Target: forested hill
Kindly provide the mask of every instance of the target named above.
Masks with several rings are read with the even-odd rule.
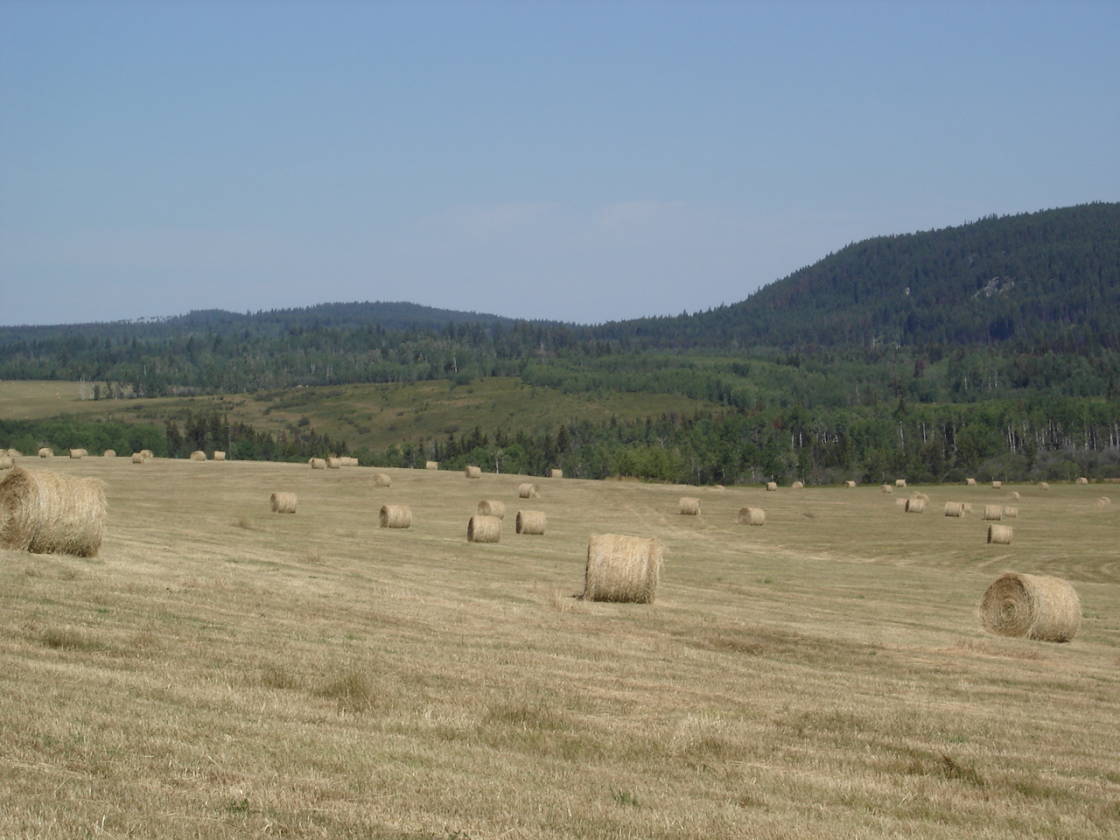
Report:
[[[742,302],[688,316],[643,319],[607,325],[603,333],[638,338],[662,346],[746,347],[764,345],[788,348],[812,346],[852,347],[946,345],[974,345],[1013,341],[1034,350],[1047,349],[1062,351],[1120,347],[1120,203],[1096,203],[1072,207],[982,220],[961,226],[913,234],[878,237],[853,244],[758,291]]]

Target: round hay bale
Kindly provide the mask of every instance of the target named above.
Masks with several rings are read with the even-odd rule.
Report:
[[[215,461],[225,461],[227,458],[227,454],[225,451],[215,450],[213,453],[212,459]]]
[[[0,470],[4,470],[13,468],[15,463],[14,459],[6,454],[0,456]]]
[[[983,517],[984,521],[998,521],[1002,519],[1004,510],[1002,505],[992,505],[985,505]]]
[[[682,515],[695,516],[700,514],[700,499],[695,497],[681,497],[679,500],[679,513]]]
[[[467,534],[467,542],[484,543],[496,543],[500,541],[501,525],[502,521],[499,517],[491,515],[476,515],[471,517],[468,523]]]
[[[658,585],[663,552],[662,544],[656,539],[612,534],[590,535],[585,573],[585,589],[581,597],[586,600],[650,604],[654,602]]]
[[[392,504],[387,504],[380,507],[379,517],[380,527],[385,528],[401,528],[406,529],[410,527],[412,523],[412,516],[410,508],[406,505]]]
[[[965,507],[964,503],[951,501],[945,503],[944,510],[944,517],[962,518],[965,514]]]
[[[1037,484],[1040,489],[1045,491],[1050,489],[1049,482],[1041,481]]]
[[[387,474],[378,472],[373,475],[374,486],[388,488],[392,486],[392,478]]]
[[[777,490],[778,486],[776,482],[771,481],[766,483],[766,490],[772,492]]]
[[[39,553],[63,553],[86,557],[97,555],[104,535],[107,505],[104,484],[97,479],[66,476],[46,471],[31,472],[15,466],[0,483],[0,546],[11,549]]]
[[[965,479],[966,486],[975,486],[977,482],[975,478],[970,477]]]
[[[1021,499],[1021,495],[1019,491],[1013,491],[1009,494],[1009,498],[1014,499],[1012,500],[1017,500]]]
[[[341,467],[359,466],[359,459],[352,456],[342,456],[339,458]]]
[[[1011,544],[1013,537],[1013,529],[1009,526],[992,524],[988,526],[987,541],[988,544],[996,544],[1007,545]]]
[[[929,495],[920,491],[912,494],[914,498],[920,499],[926,502],[930,501]]]
[[[490,516],[495,517],[500,520],[504,519],[505,511],[505,503],[497,500],[481,500],[477,506],[477,514],[484,516]]]
[[[341,469],[342,464],[340,459],[335,456],[331,456],[326,459],[326,465],[327,469]]]
[[[432,460],[427,460],[425,466],[425,470],[439,470],[439,462]]]
[[[903,488],[907,487],[906,479],[896,479],[894,485],[895,487],[899,488]]]
[[[270,495],[270,503],[272,512],[277,513],[286,513],[295,514],[297,505],[297,494],[290,492],[275,492]]]
[[[987,589],[982,597],[979,608],[982,625],[988,631],[1000,635],[1045,641],[1068,642],[1077,634],[1081,621],[1081,605],[1076,591],[1069,582],[1056,577],[1008,572],[996,579]]]
[[[131,456],[131,462],[134,464],[141,464],[145,463],[145,459],[140,452],[134,452]]]
[[[323,469],[327,469],[327,460],[320,458],[311,458],[308,462],[311,468],[316,470]]]
[[[887,484],[882,484],[880,489],[883,494],[893,494],[893,487]]]
[[[41,458],[48,458],[53,457],[53,452],[49,447],[43,447],[38,450],[38,456]]]
[[[851,489],[857,487],[857,482],[853,480],[846,480],[844,483],[845,488]]]
[[[535,484],[526,482],[518,484],[518,497],[524,499],[534,499],[538,497],[538,493]]]
[[[190,460],[195,461],[206,461],[207,457],[205,452],[200,450],[196,450],[190,453]]]
[[[117,457],[117,452],[112,449],[106,449],[103,454],[103,457],[108,458],[113,458]]]
[[[154,459],[154,453],[149,449],[144,449],[140,451],[143,458],[148,459]]]
[[[547,522],[546,515],[543,511],[530,511],[525,510],[517,512],[515,522],[515,529],[517,534],[536,535],[544,535]]]
[[[757,507],[746,506],[739,509],[737,520],[739,524],[745,524],[755,526],[761,526],[765,524],[766,518],[765,510]]]
[[[482,472],[480,467],[473,465],[468,465],[465,469],[465,477],[469,479],[477,479],[481,478]]]
[[[13,448],[9,448],[4,452],[0,454],[5,454],[14,459],[17,458],[22,457],[22,453],[18,450]]]
[[[550,471],[549,477],[554,479],[558,479],[563,478],[563,470],[558,468],[552,468]]]
[[[805,484],[801,481],[794,481],[791,485],[791,489],[803,489]]]
[[[905,511],[909,513],[921,513],[925,511],[926,505],[926,500],[918,497],[911,497],[906,500]]]
[[[994,489],[1001,489],[1003,485],[1003,482],[999,480],[993,480],[991,483],[991,487]]]
[[[1089,479],[1083,476],[1076,479],[1076,484],[1081,485],[1086,485],[1089,483]]]
[[[1004,506],[1003,510],[1003,514],[1004,518],[1018,518],[1018,506]]]
[[[84,449],[79,448],[77,449],[69,449],[69,457],[72,459],[80,459],[84,457],[89,453]]]

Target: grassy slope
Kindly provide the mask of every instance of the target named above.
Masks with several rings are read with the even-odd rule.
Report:
[[[446,380],[408,385],[355,385],[310,387],[250,395],[110,401],[78,400],[78,383],[46,381],[6,381],[0,384],[0,418],[23,419],[69,414],[112,417],[123,420],[157,420],[188,408],[195,411],[215,408],[263,430],[277,431],[292,428],[305,416],[315,430],[346,441],[350,447],[381,449],[395,443],[471,431],[476,425],[488,432],[501,427],[509,431],[551,429],[566,421],[588,419],[606,422],[612,415],[625,419],[714,408],[714,404],[675,395],[641,393],[566,394],[556,389],[527,386],[512,378],[490,378],[454,388]]]
[[[525,505],[547,511],[550,529],[544,537],[518,537],[510,528],[519,477],[392,470],[393,488],[374,488],[369,468],[319,472],[294,464],[55,459],[25,464],[106,479],[111,501],[110,528],[100,556],[91,560],[0,552],[0,836],[38,836],[472,838],[1104,837],[1119,832],[1120,564],[1115,541],[1120,505],[1097,506],[1100,487],[1023,488],[1012,547],[986,546],[980,519],[948,520],[938,513],[949,498],[980,505],[1007,497],[988,488],[930,488],[929,513],[905,514],[875,488],[717,491],[620,482],[540,481],[541,498]],[[1086,621],[1073,644],[1055,645],[987,636],[978,626],[975,607],[984,588],[1004,568],[1063,575],[1077,583]],[[667,543],[668,560],[655,606],[581,603],[570,596],[581,588],[587,535],[598,531],[658,535]],[[501,544],[465,543],[465,522],[480,498],[505,499],[510,510]],[[411,504],[416,525],[409,531],[379,530],[375,511],[385,501]],[[276,489],[300,494],[296,516],[270,515],[266,499]],[[763,529],[734,525],[736,509],[749,502],[768,509]],[[677,497],[686,492],[704,500],[700,518],[677,516]]]

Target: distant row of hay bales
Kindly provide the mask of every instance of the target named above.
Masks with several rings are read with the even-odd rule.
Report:
[[[104,537],[107,506],[104,483],[97,479],[62,475],[47,471],[30,472],[14,466],[0,483],[0,547],[37,553],[62,553],[80,556],[95,556]]]

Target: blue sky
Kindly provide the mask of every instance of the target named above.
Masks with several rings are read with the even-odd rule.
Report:
[[[1120,2],[973,2],[605,3],[75,2],[0,0],[0,324],[113,320],[215,307],[243,311],[345,300],[408,300],[434,306],[584,322],[691,311],[731,302],[851,242],[875,235],[944,227],[985,216],[1120,198]]]

